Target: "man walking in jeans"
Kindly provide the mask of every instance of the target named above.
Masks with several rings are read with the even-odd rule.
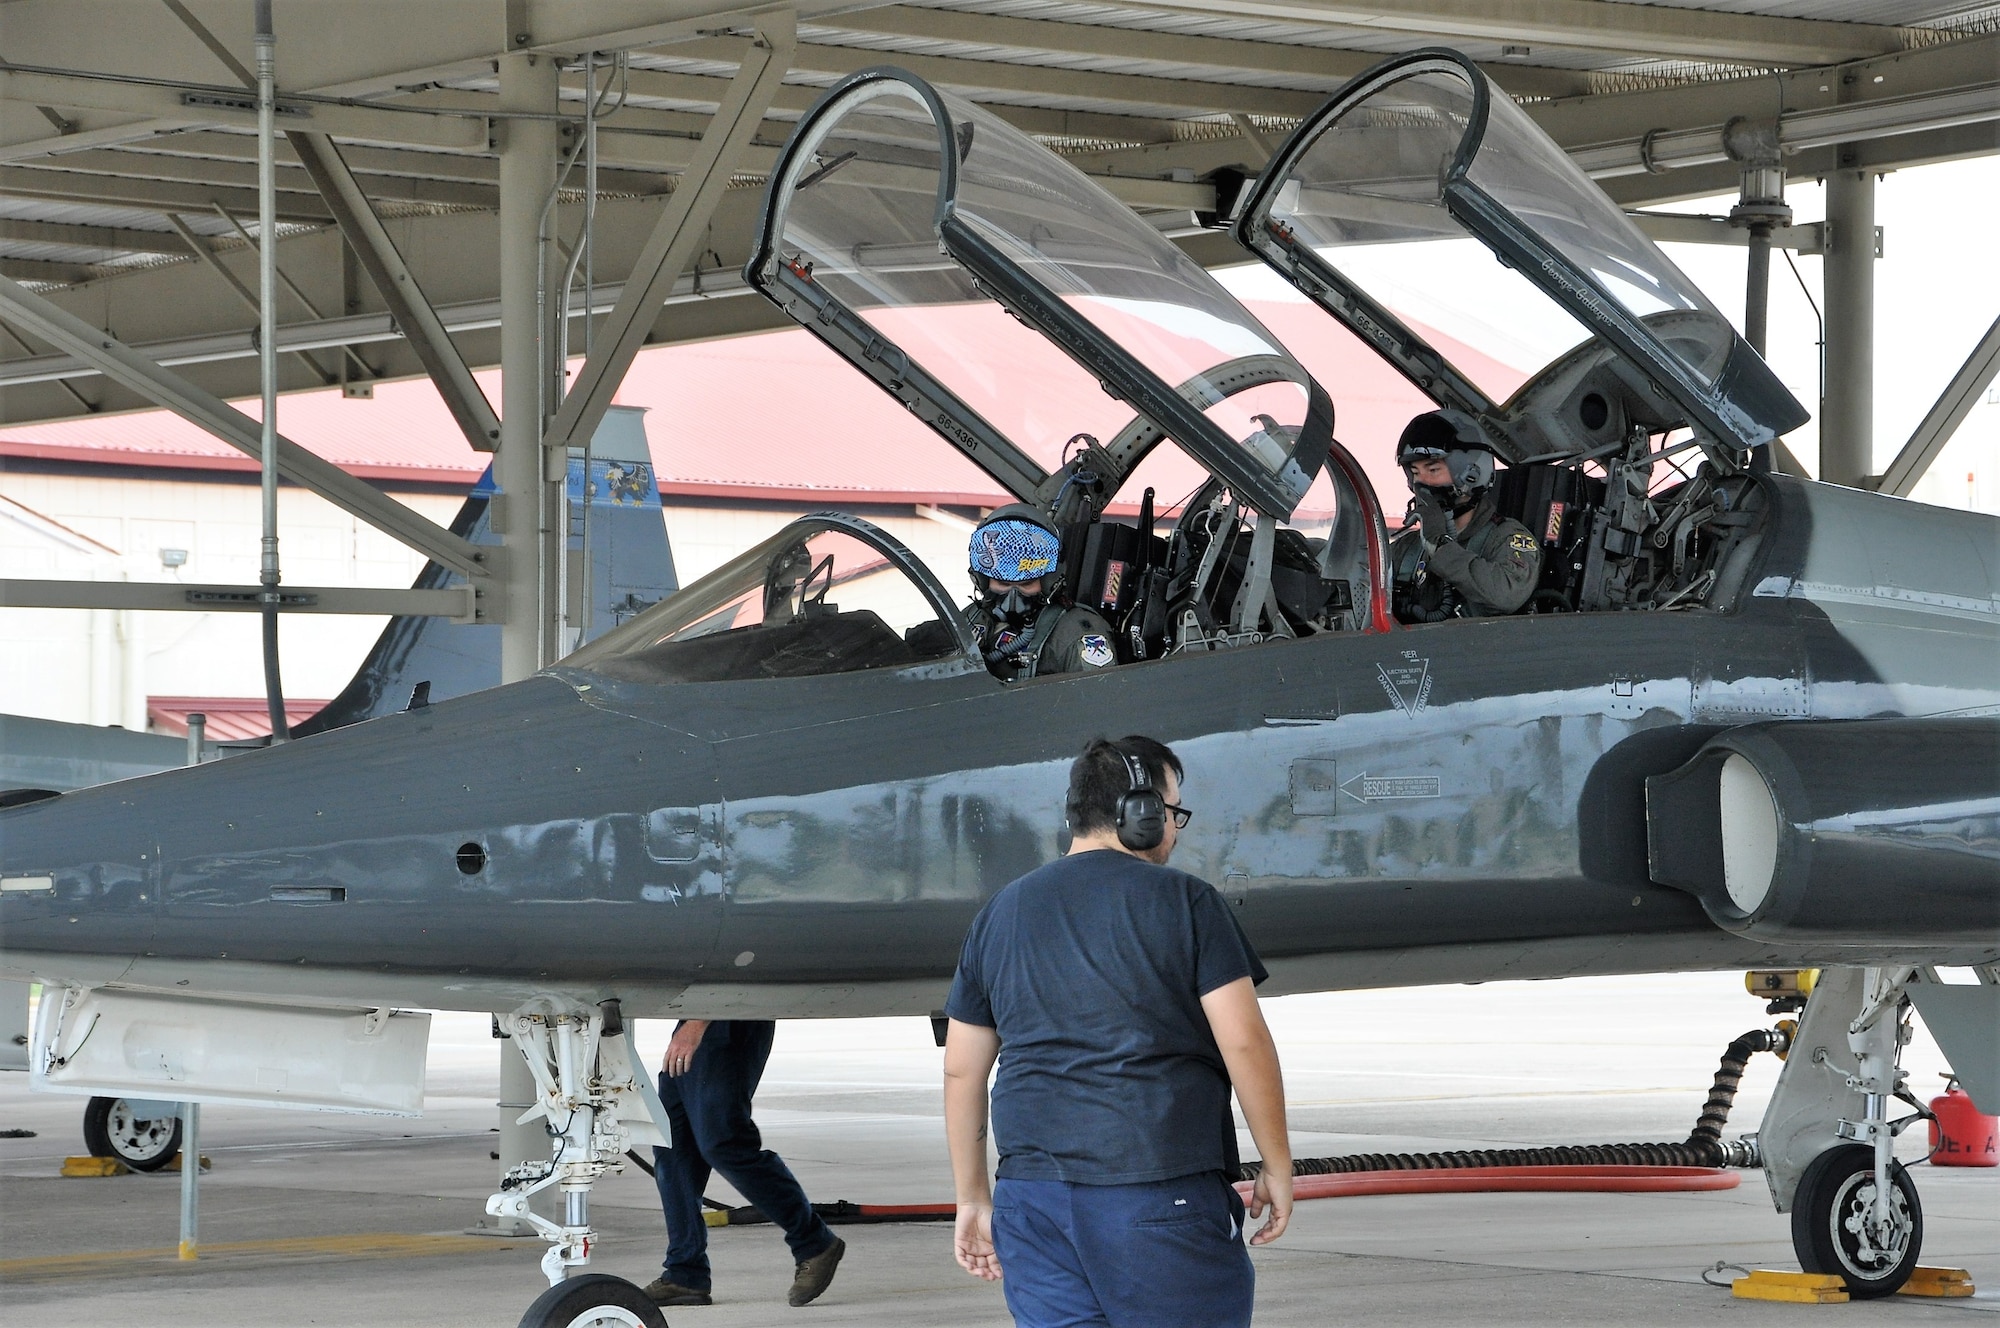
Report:
[[[1075,842],[1068,855],[1008,885],[983,908],[967,937],[946,1009],[945,1114],[957,1195],[956,1255],[972,1275],[1005,1282],[1008,1305],[1021,1328],[1231,1328],[1250,1324],[1255,1276],[1242,1239],[1243,1205],[1231,1183],[1239,1163],[1229,1099],[1232,1086],[1264,1163],[1248,1211],[1269,1218],[1250,1243],[1264,1244],[1283,1234],[1292,1206],[1292,1168],[1279,1063],[1253,990],[1266,972],[1214,887],[1164,865],[1191,813],[1178,805],[1182,766],[1169,749],[1150,738],[1092,741],[1072,766],[1066,811]],[[990,1115],[1000,1157],[997,1189],[987,1174],[988,1076],[998,1058]]]
[[[805,1193],[780,1156],[764,1148],[750,1106],[773,1045],[775,1022],[682,1020],[673,1033],[657,1085],[672,1128],[671,1148],[654,1150],[656,1179],[669,1237],[662,1276],[643,1290],[661,1306],[710,1305],[713,1299],[702,1198],[713,1169],[785,1232],[796,1266],[788,1301],[794,1307],[808,1304],[828,1287],[846,1246],[813,1211]]]

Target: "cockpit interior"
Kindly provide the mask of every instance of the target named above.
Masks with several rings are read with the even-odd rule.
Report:
[[[1333,632],[1394,631],[1385,503],[1335,430],[1340,383],[1320,384],[1244,305],[1156,229],[1040,144],[978,107],[894,68],[850,75],[804,116],[773,173],[748,280],[1015,498],[1045,511],[1062,534],[1064,593],[1107,619],[1121,665]],[[1449,51],[1398,56],[1357,79],[1298,127],[1225,220],[1243,246],[1440,406],[1472,416],[1500,465],[1493,486],[1499,510],[1531,531],[1541,550],[1539,581],[1521,613],[1728,610],[1743,587],[1762,522],[1768,446],[1807,415],[1710,302],[1475,65]],[[885,668],[976,669],[977,652],[944,581],[887,534],[851,515],[814,513],[573,656],[570,663],[636,679],[702,681]],[[1476,355],[1455,364],[1426,330],[1452,298],[1448,273],[1470,253],[1505,270],[1518,298],[1486,314],[1516,347],[1511,366]],[[1193,459],[1207,479],[1162,501],[1148,463],[1163,443]],[[1305,530],[1292,521],[1316,481],[1333,515]],[[1073,380],[1099,392],[1037,390]]]

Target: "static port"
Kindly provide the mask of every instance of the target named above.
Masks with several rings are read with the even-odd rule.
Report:
[[[480,873],[486,864],[486,853],[482,846],[475,842],[468,842],[461,845],[456,852],[456,863],[459,871],[464,875],[471,876]]]

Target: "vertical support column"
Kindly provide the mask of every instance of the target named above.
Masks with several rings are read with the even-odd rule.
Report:
[[[200,1115],[198,1103],[183,1102],[179,1108],[182,1119],[180,1206],[178,1256],[181,1260],[192,1261],[198,1259],[198,1192],[200,1169]],[[206,720],[205,714],[191,713],[188,717],[188,746],[186,764],[191,766],[200,763]]]
[[[537,292],[544,205],[554,185],[558,125],[553,120],[503,119],[498,122],[502,401],[501,443],[493,466],[502,506],[498,527],[504,549],[504,617],[501,632],[502,683],[525,679],[546,663],[543,530],[557,515],[547,509],[542,454],[542,393],[546,337],[539,318]],[[515,1123],[535,1098],[532,1076],[512,1039],[495,1038],[499,1058],[498,1145],[500,1175],[521,1162],[547,1158],[548,1143],[540,1128]],[[549,114],[558,106],[558,72],[551,55],[529,52],[500,57],[502,110]],[[505,1235],[533,1236],[533,1229],[517,1218],[497,1217],[482,1222],[482,1229]]]
[[[543,466],[541,454],[541,389],[545,338],[536,306],[542,208],[554,184],[557,126],[553,120],[502,119],[495,128],[499,138],[502,413],[501,444],[495,462],[495,478],[503,496],[501,539],[506,554],[501,673],[503,682],[525,679],[544,664],[542,584]],[[557,108],[558,72],[552,57],[541,52],[504,55],[499,61],[502,110],[549,114]]]
[[[200,1169],[200,1108],[198,1103],[183,1103],[180,1108],[183,1126],[181,1148],[180,1223],[178,1250],[179,1259],[192,1262],[198,1258],[198,1189]]]
[[[140,611],[122,610],[115,614],[119,647],[121,699],[119,723],[130,732],[146,732],[148,722],[145,636],[143,626],[145,620]]]
[[[1826,393],[1820,420],[1821,456],[1819,475],[1825,481],[1853,486],[1873,472],[1874,264],[1876,253],[1875,174],[1849,166],[1851,148],[1839,148],[1842,167],[1828,176],[1826,188],[1827,248],[1824,263],[1826,311]]]

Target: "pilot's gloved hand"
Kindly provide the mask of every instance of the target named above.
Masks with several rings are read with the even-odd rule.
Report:
[[[1427,489],[1419,489],[1412,499],[1411,509],[1421,526],[1422,538],[1427,545],[1434,546],[1455,539],[1456,531],[1452,516]]]

